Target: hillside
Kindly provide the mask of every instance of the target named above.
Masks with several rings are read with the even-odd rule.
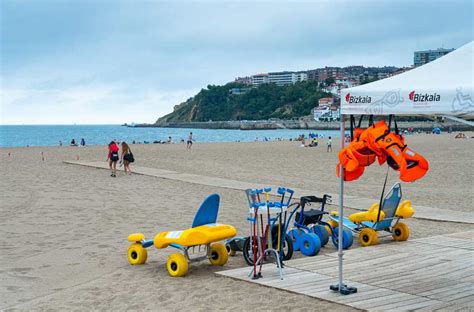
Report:
[[[176,106],[173,112],[158,119],[157,123],[171,122],[214,121],[241,120],[260,120],[272,118],[276,118],[287,119],[309,115],[312,109],[318,105],[318,100],[323,97],[332,96],[317,87],[317,83],[313,81],[307,81],[280,87],[274,84],[265,84],[261,85],[257,88],[246,89],[244,94],[231,94],[232,88],[248,88],[248,86],[235,83],[231,83],[221,86],[209,85],[206,89],[202,89],[197,95]]]

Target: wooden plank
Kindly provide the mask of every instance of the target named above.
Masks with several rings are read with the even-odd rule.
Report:
[[[356,302],[360,301],[363,299],[370,299],[378,297],[384,297],[388,295],[393,293],[394,292],[388,289],[382,288],[369,287],[371,288],[365,290],[363,289],[359,289],[358,287],[358,293],[349,295],[344,298],[338,299],[338,303],[350,304]]]
[[[393,293],[389,295],[387,295],[383,297],[374,298],[366,300],[361,300],[353,303],[352,306],[362,309],[370,309],[372,306],[377,305],[381,302],[387,305],[389,305],[395,303],[403,302],[403,301],[411,299],[414,296],[399,292],[397,292],[393,291]]]
[[[451,300],[446,300],[443,298],[450,298],[450,296],[453,296],[461,293],[464,294],[473,294],[473,289],[474,289],[472,284],[465,284],[461,286],[463,287],[459,287],[453,286],[452,288],[448,288],[448,289],[444,288],[444,291],[440,291],[433,293],[429,293],[425,295],[424,296],[435,299],[437,298],[441,298],[443,302],[444,301],[449,301]]]
[[[449,289],[458,283],[447,280],[441,280],[435,283],[431,281],[416,279],[417,280],[412,280],[410,284],[397,285],[395,286],[390,284],[390,288],[395,290],[402,291],[415,295],[423,296],[439,289]]]
[[[412,304],[401,306],[401,310],[406,311],[410,311],[426,307],[430,307],[439,303],[439,301],[433,300],[427,300],[425,301],[421,301],[412,303]]]
[[[472,307],[474,307],[474,300],[473,296],[467,296],[465,297],[464,297],[449,301],[449,303],[462,306],[463,305],[468,305]]]
[[[464,298],[472,300],[474,299],[474,289],[471,288],[469,291],[461,292],[447,296],[443,296],[443,301],[448,301],[446,302],[459,300]]]
[[[318,288],[329,289],[330,285],[333,283],[334,279],[333,278],[329,278],[324,280],[320,280],[317,282],[312,282],[304,284],[302,283],[298,284],[288,285],[287,289],[288,288],[295,291],[303,289],[309,289]],[[287,286],[286,284],[285,287]]]
[[[384,303],[380,301],[380,304],[374,305],[369,310],[386,310],[384,311],[393,310],[404,310],[404,311],[438,304],[441,302],[436,300],[435,300],[424,297],[416,296],[410,297],[412,298],[402,300],[389,304]]]
[[[262,283],[264,283],[269,286],[275,286],[286,287],[294,285],[307,284],[316,283],[320,281],[321,281],[321,277],[313,273],[313,274],[306,272],[301,272],[301,274],[290,276],[292,277],[287,277],[282,280],[279,279],[268,282],[266,281],[262,281]]]

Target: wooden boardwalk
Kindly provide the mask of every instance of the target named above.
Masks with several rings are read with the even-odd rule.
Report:
[[[287,261],[284,271],[284,280],[280,280],[274,264],[264,265],[262,279],[252,280],[248,277],[251,267],[218,272],[215,274],[309,296],[361,309],[373,311],[400,310],[398,311],[413,310],[431,311],[438,310],[474,310],[474,231],[466,232],[419,239],[403,242],[384,243],[374,246],[345,251],[344,262],[344,283],[358,288],[358,293],[345,296],[329,291],[329,285],[337,283],[338,258],[336,253],[303,258]]]
[[[133,170],[135,173],[145,175],[197,184],[240,190],[245,190],[251,188],[262,188],[270,185],[266,185],[215,177],[204,176],[202,175],[190,174],[156,168],[142,167],[133,165]],[[474,214],[470,212],[466,212],[415,205],[414,208],[416,211],[414,218],[426,219],[430,220],[466,223],[474,224]],[[357,210],[367,210],[374,202],[378,202],[378,199],[371,199],[345,195],[344,200],[345,206]],[[109,169],[107,163],[103,161],[65,161],[64,163],[84,166],[102,169]],[[295,197],[309,194],[322,196],[323,192],[316,194],[314,190],[308,190],[295,188]],[[330,194],[333,198],[333,203],[338,203],[338,194]],[[272,186],[273,191],[278,187]]]

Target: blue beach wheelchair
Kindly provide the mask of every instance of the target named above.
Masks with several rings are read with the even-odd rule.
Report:
[[[296,204],[296,206],[291,213],[286,226],[288,229],[290,220],[295,216],[294,220],[293,227],[288,233],[293,242],[293,250],[299,250],[304,256],[315,256],[328,242],[330,236],[335,247],[337,248],[339,242],[337,228],[331,221],[327,222],[323,221],[323,217],[328,214],[325,210],[325,205],[331,202],[331,195],[324,194],[322,198],[315,196],[304,196],[300,198],[300,202]],[[353,242],[353,236],[351,231],[343,229],[343,249],[349,249]],[[319,202],[321,208],[315,209],[305,210],[305,207]]]

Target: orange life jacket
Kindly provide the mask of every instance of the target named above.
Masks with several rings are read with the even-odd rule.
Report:
[[[390,132],[389,128],[384,120],[382,120],[372,125],[372,126],[367,129],[367,142],[368,148],[372,150],[377,156],[377,159],[380,165],[384,164],[387,158],[387,156],[382,149],[381,149],[374,143],[377,139],[386,135]]]
[[[390,132],[389,134],[385,135],[374,143],[387,154],[387,164],[395,170],[400,171],[400,180],[407,182],[412,182],[423,177],[429,169],[428,161],[422,156],[406,146],[403,137],[400,135]]]
[[[350,171],[344,170],[344,181],[352,181],[358,179],[363,173],[365,169],[365,167],[361,166],[362,167],[357,167],[354,171]],[[336,172],[338,178],[340,175],[340,162],[336,167]]]
[[[365,167],[371,165],[377,157],[380,166],[387,161],[388,165],[395,170],[400,171],[400,180],[407,182],[412,182],[424,176],[429,168],[428,162],[424,157],[410,149],[405,145],[403,137],[398,134],[398,128],[396,128],[396,133],[391,132],[385,121],[383,120],[371,125],[366,129],[356,128],[353,141],[339,152],[338,157],[340,162],[336,167],[336,173],[339,178],[340,174],[340,164],[344,169],[344,181],[352,181],[357,179],[363,174]]]
[[[368,166],[375,161],[375,155],[368,147],[365,138],[365,129],[356,128],[354,132],[354,138],[350,144],[339,152],[338,157],[340,162],[336,168],[336,173],[339,178],[340,174],[340,170],[339,166],[342,164],[345,172],[344,177],[344,181],[350,181],[354,180],[358,178],[362,175],[364,171],[364,167]]]

